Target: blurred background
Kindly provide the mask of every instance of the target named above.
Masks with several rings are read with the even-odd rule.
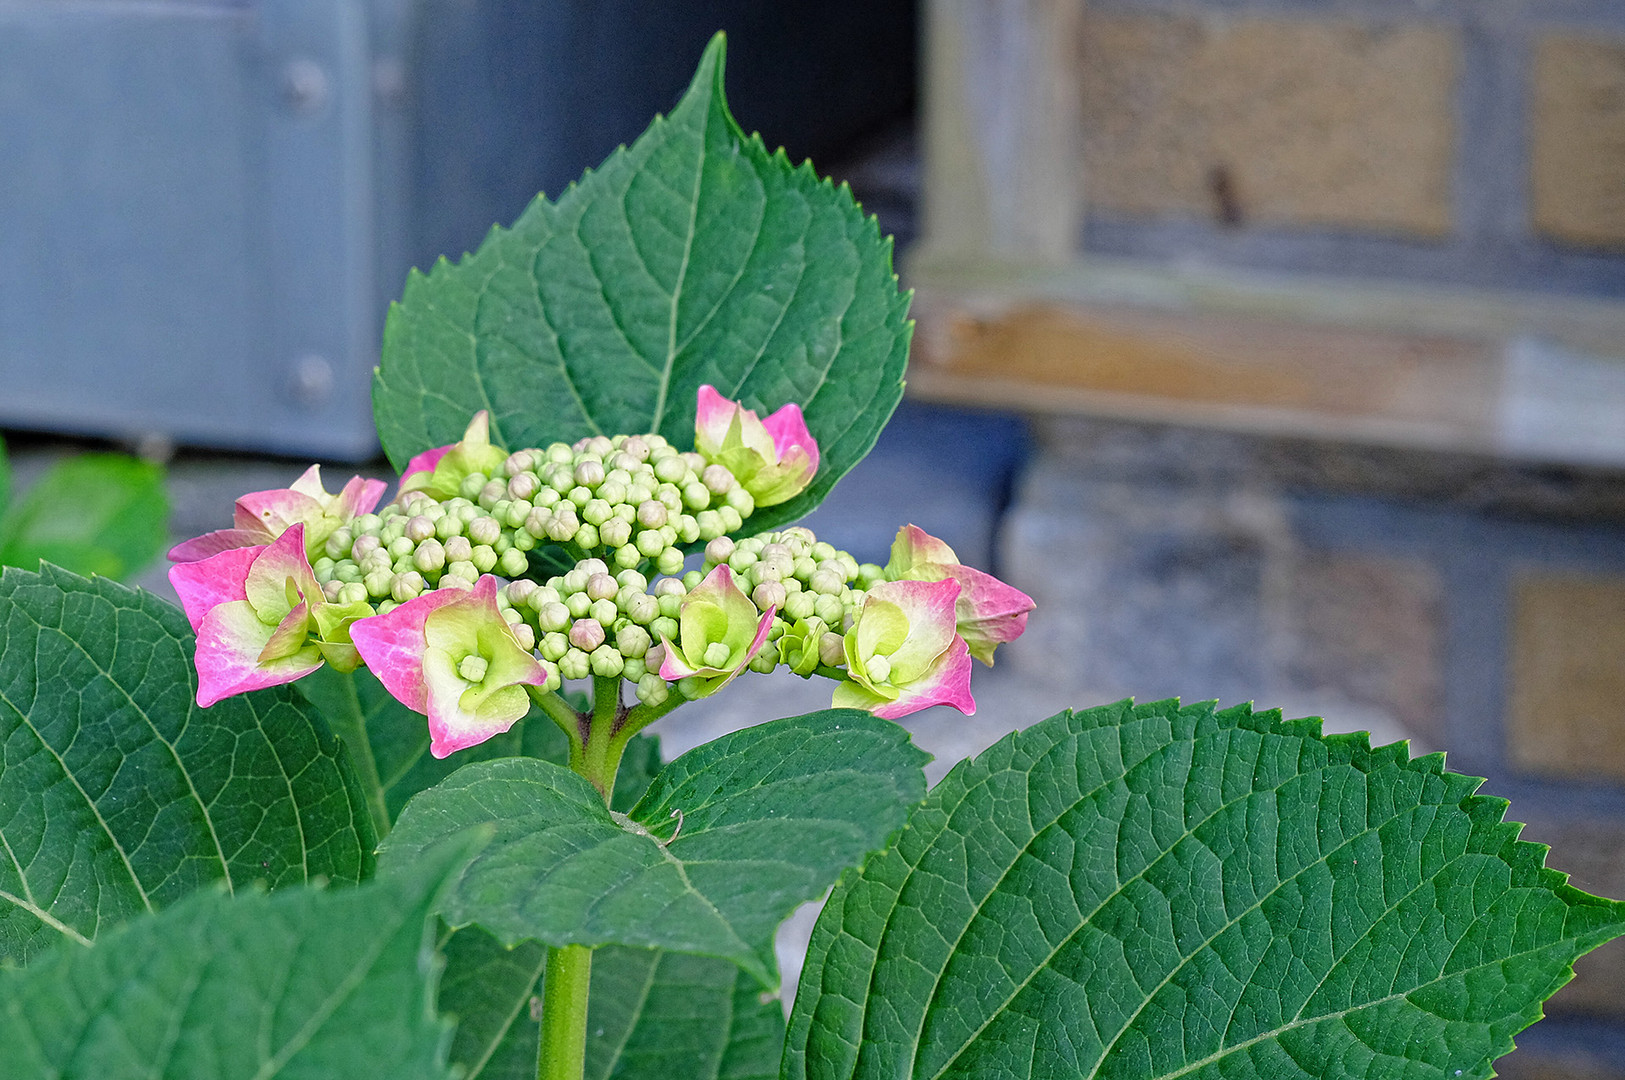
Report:
[[[654,4],[539,0],[0,0],[0,414],[16,475],[0,530],[0,560],[27,563],[48,546],[76,543],[72,499],[97,490],[100,568],[169,594],[161,568],[135,569],[168,541],[225,526],[236,494],[288,484],[310,460],[326,461],[330,488],[356,470],[382,475],[367,398],[384,313],[409,268],[471,249],[539,192],[556,193],[675,102],[711,32],[729,31],[728,88],[740,124],[847,183],[895,236],[918,322],[907,399],[876,450],[812,520],[821,537],[880,562],[898,523],[911,520],[1037,599],[1028,635],[977,676],[975,719],[937,709],[910,718],[940,777],[953,760],[1062,708],[1125,696],[1252,701],[1449,753],[1452,768],[1483,776],[1582,888],[1625,897],[1625,6],[1614,0],[722,0]],[[1500,1071],[1519,1077],[1625,1078],[1625,945],[1591,955]],[[668,755],[736,725],[828,703],[826,687],[760,677],[662,722]],[[113,448],[140,454],[135,495],[71,454]]]

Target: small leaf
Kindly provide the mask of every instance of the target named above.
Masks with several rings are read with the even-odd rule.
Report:
[[[279,887],[320,877],[353,883],[370,873],[373,836],[357,780],[321,717],[289,688],[276,688],[226,700],[208,710],[197,708],[192,636],[181,612],[149,595],[103,579],[87,580],[46,564],[38,574],[8,568],[0,578],[0,959],[24,962],[64,937],[87,942],[112,923],[171,904],[205,883],[224,880],[233,889],[256,881]]]
[[[510,229],[494,229],[476,253],[453,265],[442,259],[426,277],[414,270],[389,316],[372,400],[381,440],[397,469],[418,451],[456,441],[476,410],[491,412],[492,440],[512,450],[590,436],[657,432],[681,447],[692,449],[697,388],[705,382],[763,415],[789,402],[799,403],[820,449],[820,471],[806,492],[751,517],[752,529],[772,528],[805,516],[870,448],[900,399],[911,325],[891,267],[891,246],[849,194],[739,130],[722,94],[723,44],[720,34],[706,51],[688,92],[670,113],[551,203],[539,196]]]
[[[505,757],[528,756],[563,764],[568,762],[569,743],[557,726],[536,708],[509,731],[442,760],[429,755],[430,741],[425,718],[399,702],[364,667],[346,675],[326,666],[292,685],[323,714],[349,750],[378,836],[386,835],[408,798],[436,784],[466,764]],[[628,809],[642,794],[659,765],[658,737],[639,735],[627,746],[611,803],[618,810]]]
[[[168,503],[163,488],[163,471],[159,466],[118,454],[85,454],[55,463],[18,501],[7,516],[4,547],[0,549],[0,563],[32,570],[44,559],[80,574],[124,579],[153,562],[167,540]]]
[[[726,960],[607,945],[594,951],[589,1005],[586,1080],[669,1080],[768,1080],[777,1076],[784,1024],[777,999],[764,997],[753,979]],[[509,950],[476,926],[455,931],[446,946],[447,964],[439,997],[442,1012],[459,1019],[451,1060],[467,1070],[466,1080],[531,1080],[535,1072],[539,1026],[529,1013],[530,1001],[541,996],[546,947],[529,941]]]
[[[1574,958],[1625,931],[1625,904],[1588,896],[1542,865],[1545,848],[1517,841],[1502,800],[1472,794],[1482,781],[1445,772],[1440,755],[1410,761],[1402,744],[1372,750],[1364,736],[1320,736],[1318,721],[1279,722],[1279,715],[1162,703],[1063,713],[1010,737],[950,772],[912,816],[897,846],[839,884],[816,926],[787,1036],[784,1078],[1086,1077],[1094,1078],[1487,1077],[1518,1031],[1540,1017],[1540,1003],[1571,977]]]
[[[448,900],[445,916],[454,926],[478,922],[507,944],[531,938],[551,944],[619,944],[728,958],[746,969],[765,987],[773,986],[772,932],[797,904],[817,897],[841,870],[882,846],[924,791],[923,754],[912,746],[902,728],[855,710],[830,710],[744,729],[698,748],[665,767],[626,819],[616,820],[588,782],[563,768],[527,758],[471,764],[408,804],[382,851],[386,861],[399,860],[453,832],[484,823],[496,824],[497,838],[471,865]]]
[[[442,846],[406,872],[348,889],[295,888],[276,893],[229,896],[215,889],[197,893],[158,915],[141,918],[109,932],[91,949],[61,948],[24,970],[0,970],[0,1074],[9,1077],[162,1077],[184,1080],[224,1077],[379,1077],[443,1080],[451,1075],[445,1063],[449,1026],[435,1017],[431,910],[442,881],[468,855],[466,843]]]

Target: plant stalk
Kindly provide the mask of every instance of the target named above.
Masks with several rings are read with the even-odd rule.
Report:
[[[548,948],[544,985],[540,1036],[538,1047],[537,1080],[583,1080],[585,1058],[585,1043],[592,958],[592,950],[582,944]]]

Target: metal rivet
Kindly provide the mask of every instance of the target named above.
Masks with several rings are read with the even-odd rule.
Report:
[[[328,403],[334,388],[335,378],[332,366],[324,357],[314,354],[307,354],[300,357],[294,362],[290,379],[290,390],[296,402],[308,408],[317,408]]]
[[[308,114],[318,111],[326,104],[330,91],[329,79],[323,67],[311,58],[301,57],[290,61],[284,68],[282,80],[284,96],[290,107],[297,113]]]

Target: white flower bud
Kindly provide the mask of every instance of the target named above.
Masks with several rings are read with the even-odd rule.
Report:
[[[565,542],[572,539],[581,526],[572,506],[561,506],[550,515],[546,530],[547,537],[557,542]]]
[[[736,486],[736,481],[733,475],[726,467],[716,464],[711,464],[704,467],[700,474],[700,481],[710,492],[720,496],[725,495]]]
[[[636,513],[638,523],[646,529],[657,529],[667,523],[669,511],[663,503],[653,499],[646,499],[638,505]]]
[[[517,608],[523,608],[527,606],[531,597],[539,591],[540,587],[533,581],[525,579],[511,581],[507,584],[499,595],[505,595],[509,603]]]
[[[561,602],[544,603],[537,613],[538,626],[545,632],[561,632],[568,628],[571,622],[572,614],[567,606]]]
[[[588,613],[607,627],[612,626],[620,614],[619,610],[613,599],[600,599],[592,602]]]
[[[570,648],[558,662],[561,677],[569,679],[586,679],[590,673],[590,661],[587,653],[575,648]]]
[[[441,570],[446,563],[445,550],[441,542],[431,537],[421,542],[414,553],[413,558],[413,564],[420,571],[424,573],[430,573]]]
[[[605,480],[605,470],[601,462],[589,459],[581,462],[576,465],[573,475],[577,485],[588,487],[596,487]]]
[[[628,617],[636,623],[644,626],[648,625],[659,616],[659,600],[654,596],[644,593],[631,599],[623,609]]]
[[[826,666],[839,667],[843,665],[845,660],[844,639],[842,635],[831,632],[825,632],[820,640],[819,647],[819,654],[820,662]]]
[[[472,545],[467,537],[459,535],[446,540],[444,544],[445,559],[449,563],[471,560]]]
[[[336,603],[348,604],[369,601],[368,591],[365,586],[359,582],[347,582],[338,591]]]
[[[590,575],[584,584],[584,588],[587,594],[592,600],[613,599],[619,591],[619,583],[606,572],[597,572]]]
[[[467,536],[475,544],[494,545],[502,532],[502,526],[496,518],[488,516],[481,516],[469,523],[467,530]]]
[[[632,536],[632,526],[625,521],[618,518],[612,518],[600,526],[599,531],[601,543],[605,546],[618,548],[626,545]]]
[[[379,537],[375,535],[363,534],[355,539],[351,547],[350,554],[351,558],[359,564],[370,554],[380,548],[381,544]]]
[[[625,499],[628,478],[625,473],[618,470],[609,475],[598,487],[597,492],[598,498],[612,506],[619,504]]]

